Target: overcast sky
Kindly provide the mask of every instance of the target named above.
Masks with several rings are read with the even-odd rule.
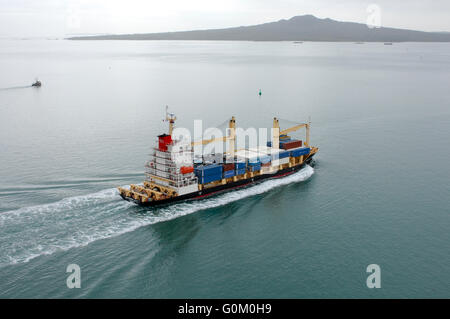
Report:
[[[120,0],[0,0],[0,37],[59,37],[76,34],[139,33],[215,28],[257,24],[285,19],[296,15],[311,14],[321,18],[331,18],[336,20],[366,23],[368,15],[367,9],[370,4],[377,4],[381,10],[381,25],[385,26],[430,31],[450,31],[450,0],[383,0],[375,1],[353,0]]]

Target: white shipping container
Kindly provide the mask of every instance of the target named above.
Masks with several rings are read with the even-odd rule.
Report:
[[[280,165],[289,163],[289,159],[291,158],[287,157],[282,159],[273,160],[271,163],[272,166],[278,166]]]

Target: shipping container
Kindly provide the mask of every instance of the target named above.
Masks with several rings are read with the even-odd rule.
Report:
[[[259,162],[258,157],[258,153],[245,149],[241,149],[243,150],[236,151],[236,156],[239,161],[244,161],[250,163],[257,163]]]
[[[261,165],[261,162],[258,160],[256,160],[251,162],[249,161],[248,163],[248,167],[259,166]]]
[[[199,182],[202,184],[204,184],[220,180],[222,179],[222,174],[218,175],[207,175],[200,178],[199,177]]]
[[[301,147],[302,145],[302,141],[300,140],[290,140],[292,141],[284,142],[280,142],[280,148],[287,150],[288,150]]]
[[[310,152],[310,148],[298,148],[290,151],[292,157],[296,157],[309,154]]]
[[[261,164],[260,163],[258,164],[247,167],[249,168],[249,171],[253,172],[261,170]]]
[[[237,161],[236,163],[235,161],[235,166],[236,170],[243,169],[247,168],[246,167],[246,162],[244,161]]]
[[[274,160],[270,163],[272,163],[272,166],[276,166],[289,163],[290,158],[288,157],[285,158]]]
[[[246,173],[246,168],[241,168],[243,169],[238,169],[234,172],[236,172],[235,175],[238,176],[236,175],[241,175]]]
[[[199,177],[213,175],[222,175],[222,165],[216,164],[213,164],[209,165],[200,165],[195,168],[195,175],[197,175]]]
[[[235,164],[233,163],[229,163],[227,164],[223,164],[223,171],[231,171],[235,169]]]
[[[287,157],[289,156],[289,153],[285,154],[283,153],[286,151],[270,147],[260,146],[258,148],[260,154],[265,154],[271,157],[271,161],[276,160],[280,157],[280,153],[282,158],[284,156]]]
[[[235,176],[235,171],[233,170],[227,170],[229,171],[224,171],[224,178],[229,178]]]
[[[285,150],[281,151],[280,151],[278,155],[278,158],[281,159],[286,158],[290,156],[290,152]]]

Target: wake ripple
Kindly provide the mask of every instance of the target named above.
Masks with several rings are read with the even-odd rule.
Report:
[[[241,199],[266,192],[276,187],[296,182],[304,181],[313,175],[314,168],[307,166],[298,172],[283,178],[269,180],[251,187],[226,193],[211,198],[198,201],[180,203],[157,209],[153,209],[144,214],[136,214],[137,210],[135,205],[121,199],[116,189],[109,189],[83,196],[70,197],[54,203],[43,205],[22,208],[17,210],[0,213],[0,266],[25,262],[42,255],[47,255],[77,247],[85,246],[94,241],[114,237],[134,230],[140,227],[173,219],[202,210],[222,206]]]

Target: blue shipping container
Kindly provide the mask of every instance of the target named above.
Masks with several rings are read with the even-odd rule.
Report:
[[[195,169],[195,175],[200,176],[219,175],[223,174],[222,173],[222,169],[223,169],[222,165],[214,164],[212,165],[205,165],[197,166]]]
[[[236,170],[243,169],[247,168],[246,167],[246,163],[244,162],[236,162],[235,165]]]
[[[297,148],[299,149],[295,149],[291,151],[291,156],[293,157],[297,157],[302,155],[306,155],[310,153],[310,148]]]
[[[224,178],[229,178],[235,176],[235,172],[234,170],[230,170],[228,171],[224,171]]]
[[[256,161],[250,161],[248,162],[248,166],[257,166],[259,165],[260,167],[261,163],[259,160],[254,160]]]
[[[257,165],[249,166],[249,171],[252,171],[253,172],[261,170],[261,164],[259,164]]]
[[[281,151],[279,154],[279,159],[285,158],[290,156],[290,152],[288,151]]]
[[[204,176],[198,180],[201,182],[199,183],[204,184],[209,183],[215,181],[221,180],[222,178],[222,176],[220,175],[211,175],[207,176]]]
[[[280,146],[288,142],[294,141],[289,138],[286,139],[280,139]]]
[[[284,143],[294,141],[296,141],[291,139],[292,138],[287,138],[285,139],[281,139],[280,138],[279,143],[280,149]],[[270,141],[268,141],[267,144],[268,147],[272,147],[272,142]]]
[[[246,168],[244,168],[236,170],[236,175],[241,175],[246,173]]]

